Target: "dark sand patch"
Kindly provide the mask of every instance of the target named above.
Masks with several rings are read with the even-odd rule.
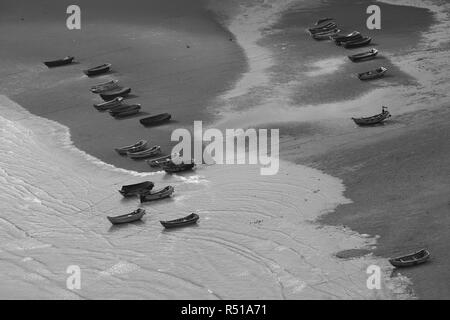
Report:
[[[348,250],[344,250],[336,253],[336,257],[342,259],[348,259],[359,258],[367,255],[372,253],[372,251],[365,249],[350,249]]]

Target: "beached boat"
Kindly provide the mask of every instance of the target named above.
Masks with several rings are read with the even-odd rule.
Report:
[[[421,264],[429,260],[430,256],[430,254],[427,250],[423,249],[422,250],[406,255],[395,258],[389,259],[389,261],[393,266],[398,267],[407,267],[416,265]]]
[[[128,88],[120,88],[120,87],[113,90],[102,93],[100,95],[103,100],[108,101],[112,100],[118,97],[124,97],[128,96],[131,91],[131,88],[127,87]]]
[[[364,52],[363,52],[348,56],[349,59],[354,62],[369,60],[373,59],[377,56],[378,52],[378,50],[374,48],[371,49],[371,50]]]
[[[169,173],[173,173],[185,171],[193,169],[195,166],[195,164],[193,160],[191,162],[187,163],[181,162],[183,163],[177,164],[173,163],[172,161],[163,163],[162,162],[161,167],[165,172]]]
[[[319,33],[312,35],[313,39],[318,40],[329,40],[331,36],[332,36],[337,33],[340,32],[340,29],[335,29],[333,30],[321,33]]]
[[[382,109],[382,113],[370,117],[356,118],[352,118],[353,121],[358,125],[362,126],[366,126],[378,124],[384,121],[390,117],[391,117],[391,115],[387,109],[388,108],[383,106]]]
[[[337,34],[330,37],[335,41],[336,45],[341,45],[346,42],[355,41],[360,39],[364,37],[357,31],[353,31],[352,33],[345,35]]]
[[[107,82],[106,82],[92,86],[91,88],[91,92],[94,93],[98,94],[115,89],[119,87],[118,82],[118,80],[112,80]]]
[[[128,223],[140,220],[144,215],[147,212],[143,209],[140,208],[130,213],[114,217],[112,217],[108,216],[107,219],[113,224],[119,224]]]
[[[142,193],[140,196],[140,202],[142,203],[161,199],[166,198],[172,195],[174,191],[174,187],[170,186],[157,190],[153,191],[150,191],[146,193]]]
[[[321,26],[314,28],[309,28],[308,31],[309,31],[311,35],[318,33],[329,31],[330,31],[337,28],[337,27],[336,23],[332,22],[329,23],[323,26]]]
[[[367,45],[370,44],[372,39],[369,37],[364,37],[360,39],[354,41],[344,42],[343,45],[346,48],[353,48],[362,47]]]
[[[139,104],[135,104],[133,105],[123,105],[115,107],[109,110],[110,115],[114,117],[123,117],[125,116],[137,114],[140,110],[141,109],[141,105]]]
[[[159,146],[153,146],[152,148],[145,150],[137,152],[128,152],[127,155],[132,159],[142,159],[146,158],[153,157],[160,154],[161,152],[161,147]]]
[[[185,217],[173,220],[167,221],[160,221],[161,224],[166,228],[171,228],[182,227],[187,225],[194,224],[199,220],[199,216],[195,213],[191,213],[191,214]]]
[[[172,158],[173,155],[164,155],[166,156],[162,156],[155,159],[150,160],[146,160],[147,164],[151,167],[158,167],[167,162],[170,162]]]
[[[45,65],[50,68],[50,67],[54,67],[66,65],[70,64],[73,62],[74,58],[73,56],[68,56],[61,59],[50,61],[48,61],[44,62]]]
[[[384,76],[387,71],[388,70],[384,67],[379,67],[377,69],[361,73],[358,74],[358,78],[361,80],[370,80],[380,78]]]
[[[316,21],[315,25],[317,26],[322,24],[326,22],[329,22],[334,20],[334,18],[328,17],[324,17],[326,18],[321,18]]]
[[[135,144],[122,147],[118,148],[115,148],[115,151],[121,155],[127,155],[128,152],[136,152],[144,150],[147,146],[147,141],[145,140],[141,140],[135,143]]]
[[[164,113],[156,115],[144,118],[143,118],[139,120],[142,125],[147,126],[159,125],[160,124],[168,121],[171,119],[171,115],[168,113]]]
[[[123,97],[117,97],[115,99],[101,103],[95,104],[94,105],[95,108],[100,111],[105,111],[115,107],[120,106],[122,105]]]
[[[112,65],[110,63],[106,63],[86,70],[84,70],[84,73],[89,76],[92,76],[102,74],[107,72],[111,70],[110,69]]]
[[[129,197],[139,195],[140,193],[144,193],[151,190],[154,186],[154,183],[150,181],[146,181],[139,183],[135,184],[127,185],[122,186],[121,190],[119,190],[119,194],[120,193],[125,197]]]

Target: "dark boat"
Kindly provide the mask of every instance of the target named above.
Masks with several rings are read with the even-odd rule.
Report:
[[[374,48],[370,50],[369,51],[363,52],[348,56],[349,59],[354,62],[369,60],[373,59],[377,56],[378,52],[378,50]]]
[[[154,183],[150,181],[145,181],[145,182],[129,185],[124,185],[119,192],[120,193],[125,197],[135,196],[141,194],[139,193],[144,193],[151,190],[154,186]]]
[[[391,117],[391,115],[387,109],[388,108],[383,106],[382,109],[382,113],[370,117],[362,118],[352,118],[352,119],[357,125],[364,126],[373,125],[378,124]]]
[[[98,94],[115,89],[119,87],[118,82],[118,80],[110,80],[112,81],[105,82],[91,87],[91,92],[94,93]]]
[[[192,224],[196,223],[199,219],[198,215],[194,213],[191,213],[191,214],[185,217],[173,220],[167,221],[160,221],[161,224],[166,228],[172,228],[181,227]]]
[[[372,39],[369,37],[363,37],[363,38],[353,41],[348,42],[344,42],[343,45],[346,48],[355,48],[365,46],[369,44],[370,44]]]
[[[91,76],[102,74],[107,72],[110,71],[111,64],[110,63],[106,63],[86,70],[84,72],[86,75]]]
[[[164,113],[156,115],[144,118],[143,118],[139,120],[142,125],[147,126],[157,125],[165,122],[170,120],[171,119],[171,115],[168,113]]]
[[[44,62],[45,65],[50,68],[53,67],[61,66],[70,64],[73,62],[74,58],[73,56],[68,56],[66,57],[61,59],[50,61],[48,61]]]
[[[363,38],[363,36],[357,31],[355,31],[351,33],[346,35],[339,35],[339,34],[331,36],[331,38],[335,41],[336,45],[342,45],[347,42],[355,41]]]
[[[110,222],[115,225],[115,224],[119,224],[128,223],[140,220],[143,216],[146,213],[144,209],[140,208],[128,214],[123,215],[114,217],[107,217]]]
[[[167,155],[165,156],[159,157],[155,159],[149,160],[147,160],[147,164],[151,167],[158,167],[167,162],[170,162],[172,158],[172,156],[171,155]]]
[[[118,97],[114,99],[106,102],[95,104],[94,105],[94,106],[97,110],[102,111],[108,110],[115,107],[120,106],[122,105],[123,97]]]
[[[308,28],[308,31],[313,33],[318,32],[324,31],[328,29],[332,29],[337,27],[336,23],[332,21],[328,21],[328,22],[318,25],[314,27]]]
[[[109,111],[110,115],[116,118],[119,118],[134,115],[140,112],[141,107],[140,103],[135,105],[127,105],[119,106],[114,108]]]
[[[379,67],[377,69],[358,74],[358,78],[361,80],[370,80],[380,78],[384,76],[387,71],[388,70],[384,67]]]
[[[174,191],[174,187],[170,186],[157,190],[153,191],[148,191],[150,192],[140,194],[140,202],[142,203],[161,199],[166,198],[172,195]]]
[[[115,148],[115,151],[121,155],[127,155],[127,152],[136,152],[144,150],[147,146],[147,141],[145,140],[141,140],[135,143],[135,144],[122,147],[118,148]]]
[[[176,164],[172,162],[172,161],[161,164],[161,168],[166,172],[169,173],[173,173],[185,171],[193,169],[195,166],[195,164],[193,160],[189,163],[184,163]]]
[[[341,31],[338,29],[333,29],[333,30],[321,33],[317,33],[312,35],[313,39],[318,40],[329,40],[330,38],[331,37]]]
[[[325,22],[333,21],[334,19],[335,18],[326,17],[324,18],[322,18],[316,21],[315,25],[317,26]]]
[[[143,159],[151,157],[153,157],[160,154],[161,152],[161,147],[159,146],[153,146],[153,147],[148,149],[137,152],[128,152],[127,155],[132,159],[138,160],[139,159]]]
[[[424,249],[420,250],[420,251],[406,255],[395,258],[389,259],[389,261],[393,266],[398,267],[407,267],[416,265],[421,264],[429,260],[430,256],[430,253],[426,250]]]
[[[116,89],[102,93],[100,95],[103,100],[108,101],[112,100],[118,97],[123,97],[127,96],[131,92],[131,88],[118,88]]]

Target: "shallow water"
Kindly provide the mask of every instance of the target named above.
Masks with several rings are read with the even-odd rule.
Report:
[[[375,292],[366,289],[366,266],[376,263],[387,273],[390,269],[384,261],[369,257],[340,261],[332,255],[342,250],[373,246],[374,239],[366,238],[347,230],[319,226],[311,222],[318,216],[349,200],[342,197],[343,187],[340,181],[315,170],[282,162],[278,176],[261,176],[257,166],[200,166],[195,172],[169,176],[162,173],[144,174],[117,169],[73,148],[67,128],[52,121],[34,116],[5,97],[0,97],[0,148],[2,154],[0,176],[0,266],[1,298],[156,298],[182,299],[187,298],[221,299],[232,298],[265,299],[326,298],[369,298],[391,296],[390,290],[400,284],[387,278],[382,290]],[[124,200],[116,190],[123,184],[133,183],[148,178],[158,186],[170,184],[175,186],[175,195],[169,199],[143,206],[148,211],[142,222],[113,228],[105,217],[134,210],[139,205],[137,199]],[[198,226],[165,232],[158,221],[182,216],[194,211],[200,214]],[[81,269],[81,290],[70,291],[66,287],[66,270],[69,265],[78,265]]]

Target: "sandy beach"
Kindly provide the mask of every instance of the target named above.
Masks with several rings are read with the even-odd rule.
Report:
[[[0,178],[3,182],[1,196],[1,298],[92,299],[372,299],[449,298],[448,211],[447,143],[448,95],[448,4],[443,1],[376,1],[383,13],[382,30],[370,31],[365,28],[365,7],[374,2],[349,0],[311,1],[207,1],[188,5],[181,1],[156,1],[109,4],[109,11],[100,10],[107,1],[79,1],[85,20],[82,31],[69,31],[63,26],[66,2],[42,1],[39,5],[7,0],[0,15],[1,42],[11,50],[0,52],[0,112],[2,151]],[[274,176],[260,176],[258,166],[201,165],[192,173],[169,175],[153,170],[144,163],[118,156],[112,149],[145,138],[171,152],[170,133],[176,128],[191,128],[194,120],[202,120],[210,128],[280,128],[280,172]],[[117,121],[91,107],[100,99],[88,91],[91,85],[114,78],[134,89],[130,102],[143,104],[144,115],[170,111],[175,121],[152,129],[141,127],[136,118]],[[350,62],[346,56],[359,50],[346,50],[327,41],[313,41],[305,29],[322,16],[334,16],[343,32],[359,30],[375,39],[372,45],[382,52],[378,58],[363,64]],[[159,186],[174,185],[177,193],[170,199],[149,205],[140,205],[136,199],[124,200],[117,191],[121,185],[149,179]],[[429,248],[433,259],[425,265],[397,273],[386,259],[424,247]],[[193,211],[201,215],[199,226],[175,232],[164,232],[158,220],[176,218]],[[349,117],[379,113],[382,104],[388,106],[394,117],[383,126],[358,128]],[[143,221],[123,228],[111,227],[105,217],[132,211],[139,205],[149,210]],[[83,289],[76,291],[67,290],[65,282],[68,265],[80,265],[83,271]],[[381,65],[390,69],[387,77],[369,84],[359,81],[354,74]],[[383,270],[381,291],[366,288],[367,267],[374,264]],[[49,70],[40,61],[70,54],[77,56],[77,64]],[[112,73],[91,79],[82,74],[84,68],[106,62],[114,64]]]

